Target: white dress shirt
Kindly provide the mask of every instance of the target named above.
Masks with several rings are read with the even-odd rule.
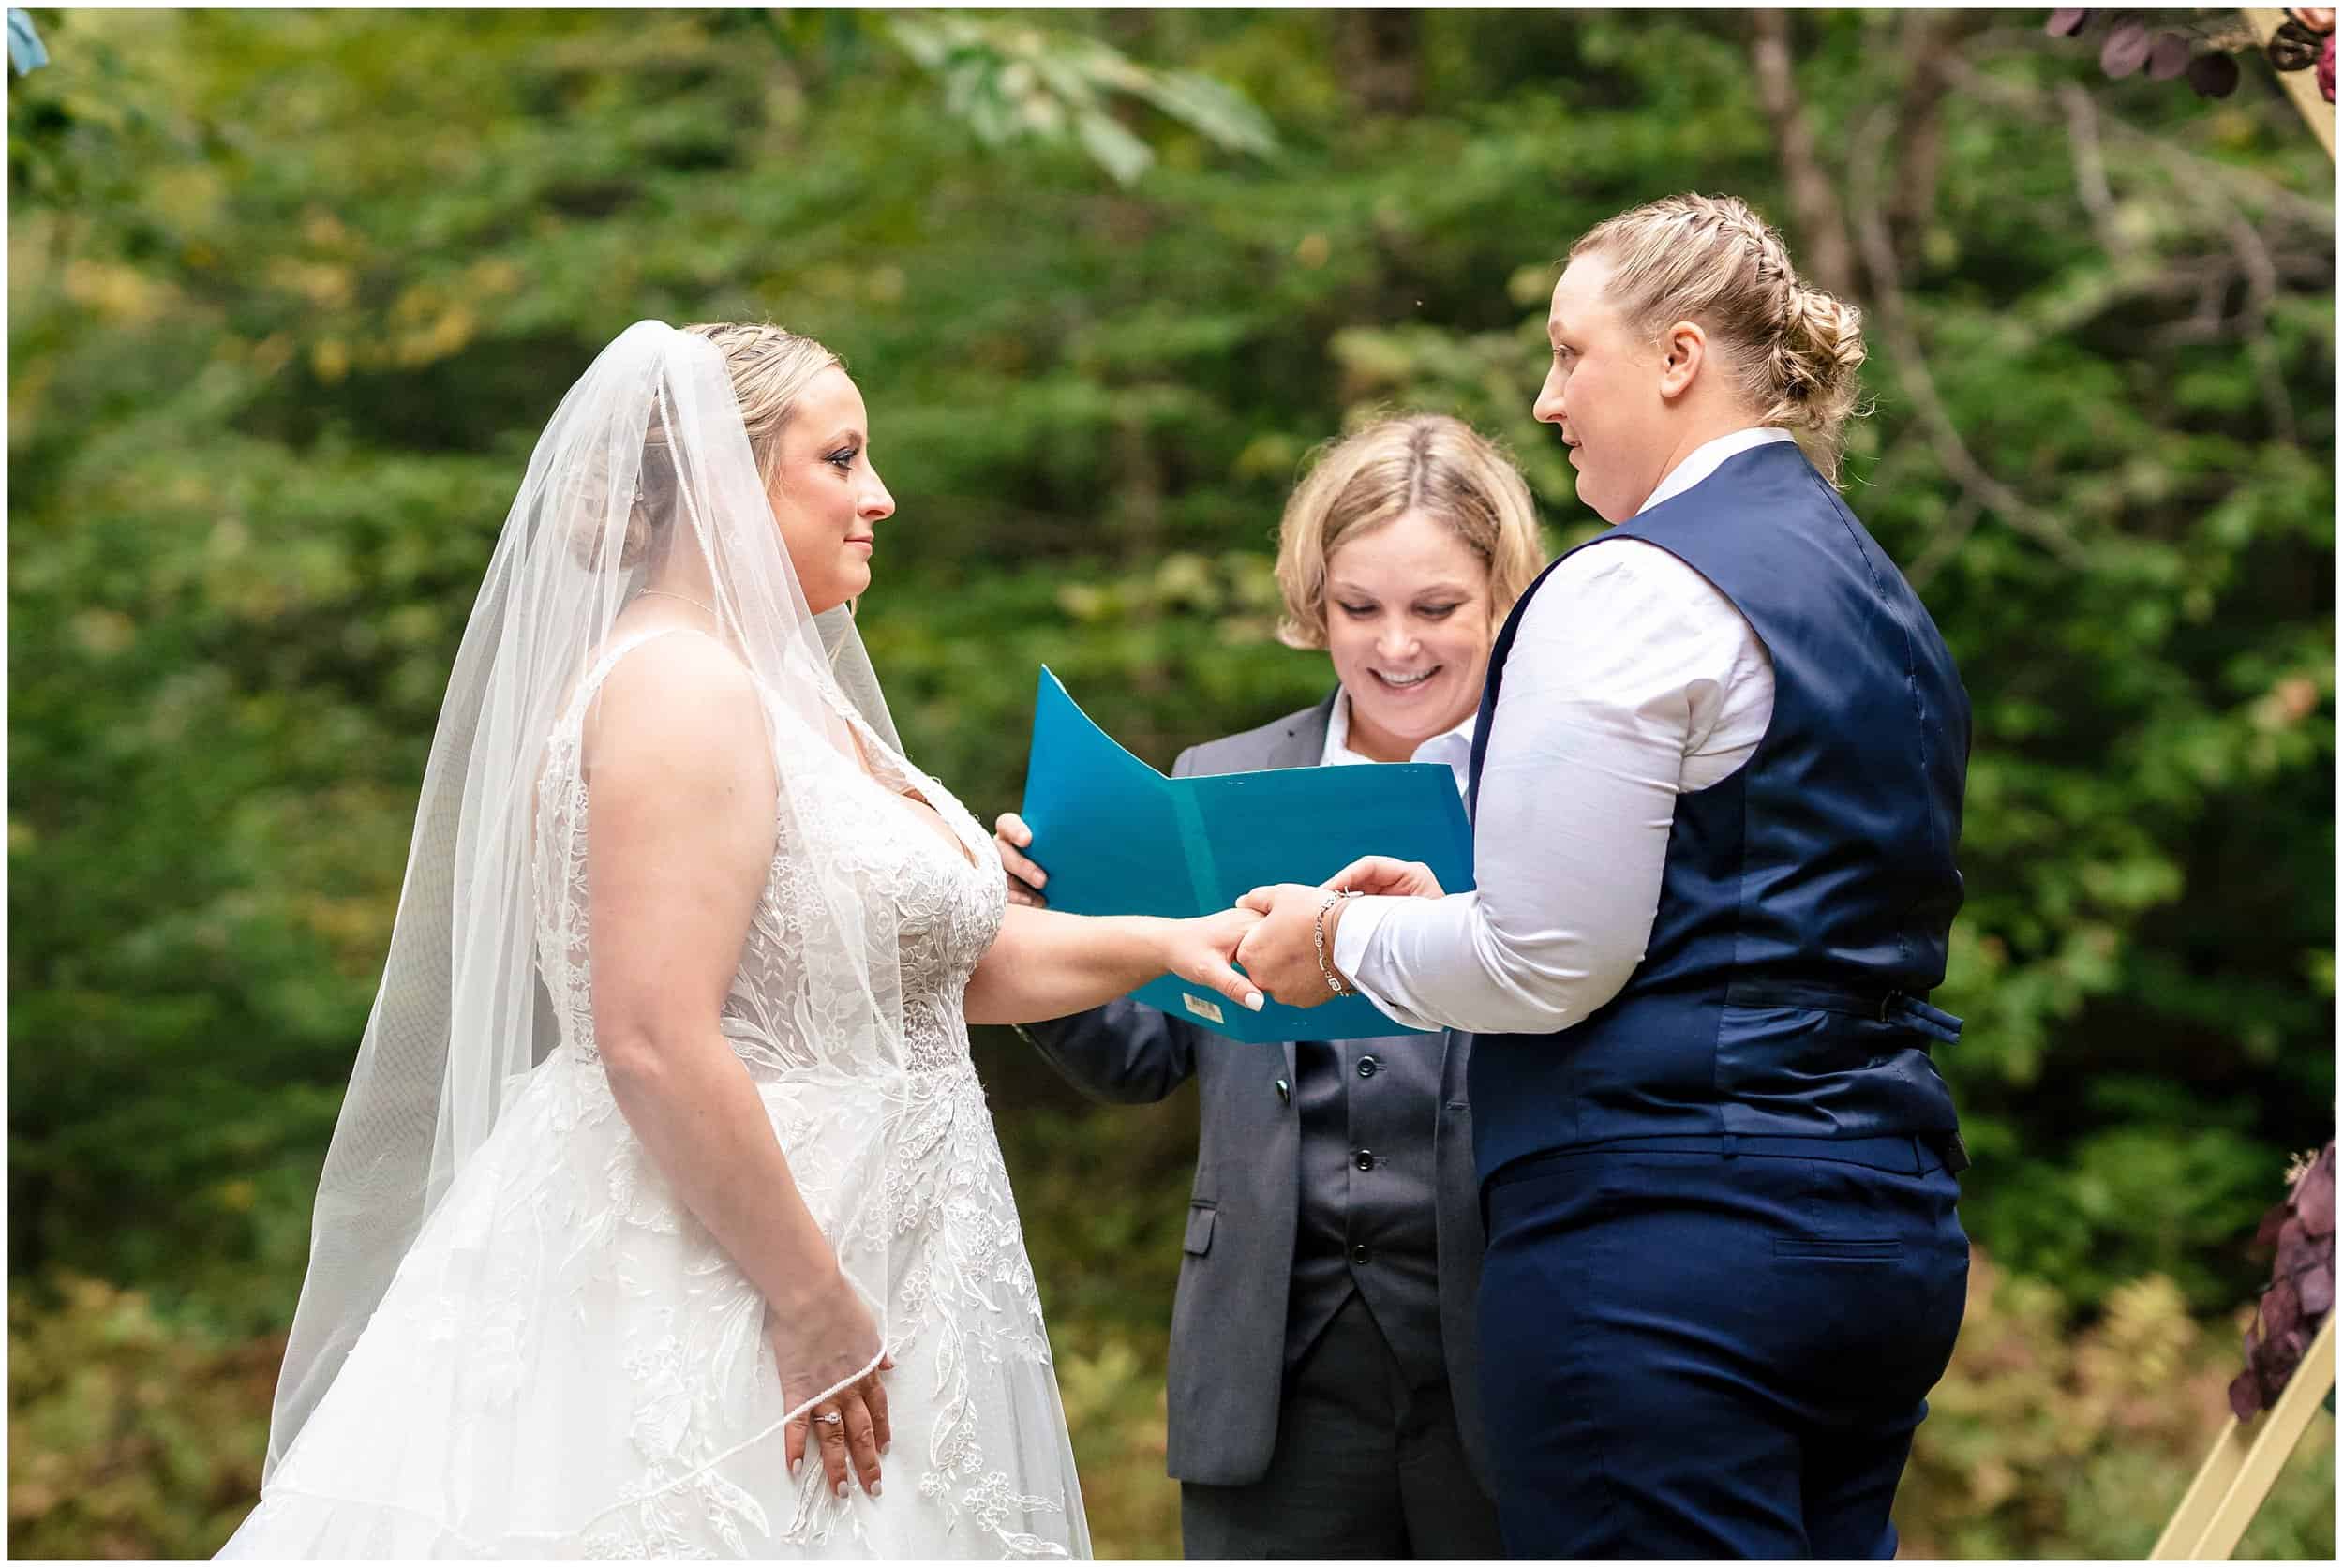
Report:
[[[1612,999],[1642,959],[1657,910],[1676,797],[1715,784],[1746,763],[1770,724],[1775,685],[1764,645],[1729,599],[1672,554],[1638,540],[1580,550],[1557,567],[1525,611],[1509,655],[1485,759],[1474,834],[1476,890],[1441,899],[1361,898],[1345,910],[1335,939],[1334,963],[1380,1009],[1404,1026],[1546,1034],[1576,1023]],[[1670,471],[1639,512],[1691,488],[1737,454],[1792,436],[1780,428],[1748,428],[1704,443]]]
[[[1477,706],[1456,725],[1418,744],[1409,759],[1413,762],[1447,765],[1454,772],[1460,794],[1469,788],[1470,753],[1477,726]],[[1348,748],[1351,718],[1351,700],[1347,690],[1340,690],[1336,697],[1321,758],[1321,766],[1372,764],[1375,760]]]

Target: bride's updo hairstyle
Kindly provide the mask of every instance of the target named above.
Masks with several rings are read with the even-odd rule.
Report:
[[[719,349],[734,389],[760,480],[769,488],[779,458],[781,435],[805,387],[824,369],[845,365],[841,356],[815,340],[769,323],[717,322],[693,324],[681,330],[710,341]],[[647,434],[643,459],[619,559],[620,569],[629,571],[642,562],[673,516],[678,482],[664,436],[655,418]]]
[[[1739,198],[1685,194],[1660,199],[1608,219],[1578,239],[1568,258],[1592,257],[1611,266],[1610,298],[1621,320],[1633,330],[1656,337],[1676,321],[1692,321],[1704,328],[1736,385],[1759,414],[1758,424],[1790,428],[1824,476],[1837,483],[1846,419],[1859,411],[1858,369],[1866,356],[1858,308],[1798,279],[1780,233]]]

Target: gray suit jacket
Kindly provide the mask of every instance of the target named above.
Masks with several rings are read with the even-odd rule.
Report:
[[[1159,1101],[1192,1074],[1200,1080],[1201,1135],[1172,1325],[1168,1398],[1168,1471],[1173,1478],[1207,1485],[1242,1485],[1260,1480],[1271,1461],[1278,1425],[1290,1286],[1300,1202],[1300,1128],[1291,1097],[1296,1052],[1239,1044],[1124,997],[1086,1014],[1027,1026],[1026,1037],[1072,1083],[1097,1099],[1127,1103]],[[1481,1423],[1475,1305],[1484,1245],[1465,1086],[1470,1037],[1452,1033],[1440,1038],[1410,1034],[1384,1041],[1395,1052],[1445,1051],[1435,1139],[1436,1188],[1422,1197],[1436,1207],[1440,1319],[1450,1389],[1464,1446],[1485,1487],[1492,1476]],[[1174,764],[1181,777],[1319,764],[1335,697],[1262,727],[1189,749]]]

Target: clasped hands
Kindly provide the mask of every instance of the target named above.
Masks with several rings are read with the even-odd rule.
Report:
[[[1308,1009],[1335,998],[1318,963],[1317,925],[1319,907],[1328,890],[1354,891],[1364,895],[1443,897],[1443,889],[1426,864],[1371,855],[1352,862],[1318,888],[1287,883],[1255,888],[1227,912],[1174,924],[1177,935],[1166,956],[1170,971],[1253,1007],[1246,993],[1252,990],[1287,1005]],[[1047,872],[1028,857],[1034,834],[1016,814],[1003,814],[996,821],[995,843],[1008,875],[1010,902],[1028,906],[1046,906]],[[1346,901],[1326,911],[1325,936],[1328,963]],[[1243,965],[1243,977],[1229,968],[1231,963]]]
[[[1238,901],[1236,907],[1263,917],[1242,936],[1233,958],[1263,993],[1281,1004],[1307,1009],[1336,997],[1320,964],[1319,917],[1329,890],[1381,896],[1443,897],[1445,893],[1427,865],[1379,856],[1360,858],[1318,888],[1289,883],[1257,888]],[[1324,955],[1331,968],[1337,926],[1350,901],[1344,900],[1324,910]]]

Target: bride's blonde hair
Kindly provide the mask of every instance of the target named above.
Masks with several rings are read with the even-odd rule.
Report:
[[[692,324],[680,330],[709,340],[719,350],[738,401],[760,482],[769,488],[779,457],[781,434],[806,386],[827,367],[844,367],[843,358],[816,340],[770,323],[713,322]],[[666,455],[664,438],[655,426],[647,435],[634,501],[627,521],[619,561],[620,569],[632,569],[646,557],[656,534],[672,516],[678,479]]]
[[[1739,197],[1681,194],[1649,202],[1598,224],[1571,246],[1569,260],[1594,256],[1612,266],[1609,292],[1621,320],[1637,332],[1657,336],[1675,321],[1694,321],[1706,329],[1737,387],[1760,412],[1758,424],[1790,428],[1826,478],[1837,482],[1846,419],[1861,412],[1858,369],[1866,357],[1858,308],[1798,279],[1781,234]]]
[[[843,357],[818,341],[769,322],[714,322],[690,324],[681,330],[708,339],[719,349],[740,406],[741,416],[761,478],[769,485],[778,455],[780,436],[806,386],[822,371],[832,366],[846,367]]]

